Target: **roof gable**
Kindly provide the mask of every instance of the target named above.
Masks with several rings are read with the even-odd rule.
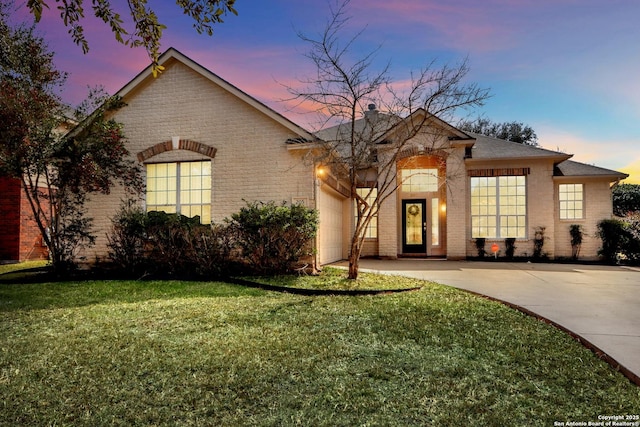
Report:
[[[164,65],[174,60],[191,69],[203,77],[276,122],[303,138],[311,140],[316,138],[309,132],[238,88],[186,56],[174,48],[170,48],[158,58],[158,65]],[[115,94],[117,96],[125,97],[143,85],[146,81],[156,78],[162,78],[162,74],[158,77],[153,77],[152,65],[149,65]]]
[[[362,118],[358,119],[353,122],[353,131],[362,139],[383,143],[393,139],[395,134],[399,132],[404,134],[411,133],[410,129],[415,129],[427,126],[434,126],[442,129],[448,134],[452,140],[467,140],[471,139],[467,134],[435,116],[430,114],[421,107],[406,117],[402,118],[396,115],[384,113],[378,111],[374,108],[366,112]],[[351,127],[351,123],[348,122],[321,130],[316,133],[317,137],[325,141],[344,141],[350,139]],[[404,125],[406,129],[401,129]]]

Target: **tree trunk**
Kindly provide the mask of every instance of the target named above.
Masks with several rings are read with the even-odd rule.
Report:
[[[351,246],[348,259],[349,263],[348,279],[355,280],[357,279],[359,271],[359,262],[361,254],[361,246],[359,243],[359,238],[355,235],[354,235],[351,242]]]
[[[349,262],[348,279],[355,280],[357,279],[359,270],[359,260],[357,256],[351,255],[349,257]]]

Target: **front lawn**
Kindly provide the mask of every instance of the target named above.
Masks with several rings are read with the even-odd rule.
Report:
[[[372,296],[301,296],[212,282],[91,281],[32,284],[0,284],[0,425],[307,425],[451,425],[553,425],[554,421],[597,421],[599,415],[637,414],[640,407],[640,390],[562,332],[501,305],[444,286],[408,279],[366,275],[368,281],[393,282],[391,288],[423,287],[418,291]],[[296,283],[319,279],[302,277]]]

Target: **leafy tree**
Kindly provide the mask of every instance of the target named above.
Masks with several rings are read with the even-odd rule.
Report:
[[[331,10],[331,16],[323,32],[316,38],[298,34],[311,47],[306,56],[314,65],[315,71],[313,76],[301,82],[302,88],[289,87],[290,94],[300,103],[311,103],[323,116],[323,123],[336,125],[317,133],[320,138],[310,156],[315,163],[326,166],[330,173],[349,184],[348,194],[356,205],[355,227],[350,241],[348,278],[357,279],[366,229],[378,212],[382,203],[397,189],[396,166],[401,154],[411,143],[415,137],[420,137],[425,144],[420,148],[425,152],[437,152],[445,132],[434,132],[438,127],[429,125],[434,122],[434,118],[447,119],[460,108],[481,105],[489,95],[488,90],[463,82],[469,69],[466,60],[456,66],[437,67],[433,61],[411,76],[411,87],[393,88],[388,66],[374,71],[374,60],[378,49],[360,55],[355,46],[359,34],[342,41],[350,18],[346,16],[348,1]],[[384,112],[378,112],[373,106],[378,106]]]
[[[640,184],[619,184],[613,188],[612,192],[613,202],[613,211],[616,216],[623,217],[630,213],[636,212],[640,212]]]
[[[93,243],[94,237],[90,232],[91,219],[84,216],[84,205],[91,193],[108,193],[117,182],[138,191],[142,186],[138,168],[128,157],[120,124],[107,118],[107,113],[122,106],[121,100],[93,95],[85,106],[88,110],[99,104],[92,117],[65,137],[58,131],[67,120],[64,106],[55,92],[64,86],[66,75],[55,68],[52,55],[41,38],[35,35],[33,27],[21,26],[14,29],[7,24],[5,9],[0,9],[0,141],[0,174],[20,180],[31,208],[33,217],[42,235],[54,267],[61,269],[71,265],[79,248]]]
[[[480,118],[474,121],[463,121],[457,126],[461,130],[471,132],[510,141],[532,146],[538,146],[536,133],[531,127],[520,122],[509,122],[497,123],[485,118]]]
[[[112,0],[91,0],[92,14],[109,26],[116,40],[120,43],[134,47],[141,46],[145,48],[154,65],[154,74],[162,69],[157,62],[162,34],[166,26],[159,22],[156,13],[147,4],[147,0],[127,0],[128,11],[134,28],[132,32],[124,28],[124,20],[115,8]],[[176,5],[180,7],[185,15],[190,16],[194,21],[193,26],[199,34],[206,33],[212,36],[214,23],[223,23],[223,18],[228,12],[237,15],[235,0],[176,0]],[[80,0],[66,0],[62,2],[55,0],[62,20],[74,42],[81,47],[85,53],[90,49],[84,34],[83,20],[85,16],[86,1]],[[39,22],[44,8],[49,8],[50,0],[27,0],[27,6],[37,22]]]

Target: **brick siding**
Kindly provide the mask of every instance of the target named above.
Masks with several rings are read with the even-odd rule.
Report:
[[[133,158],[143,162],[163,162],[212,160],[212,222],[219,222],[244,206],[246,201],[270,201],[291,203],[294,199],[308,200],[310,206],[315,206],[315,198],[313,170],[297,152],[288,151],[285,141],[298,135],[178,61],[170,61],[160,76],[142,83],[124,99],[128,105],[116,113],[115,119],[124,124],[124,132],[127,138],[127,147]],[[120,188],[108,196],[95,195],[87,206],[93,219],[97,238],[96,244],[86,256],[91,259],[107,257],[106,236],[111,227],[111,220],[119,208],[119,201],[126,196]],[[172,137],[179,137],[179,150],[172,150]]]
[[[47,251],[42,242],[42,238],[38,227],[33,218],[30,206],[19,180],[3,177],[0,180],[0,260],[22,261],[47,258]]]

